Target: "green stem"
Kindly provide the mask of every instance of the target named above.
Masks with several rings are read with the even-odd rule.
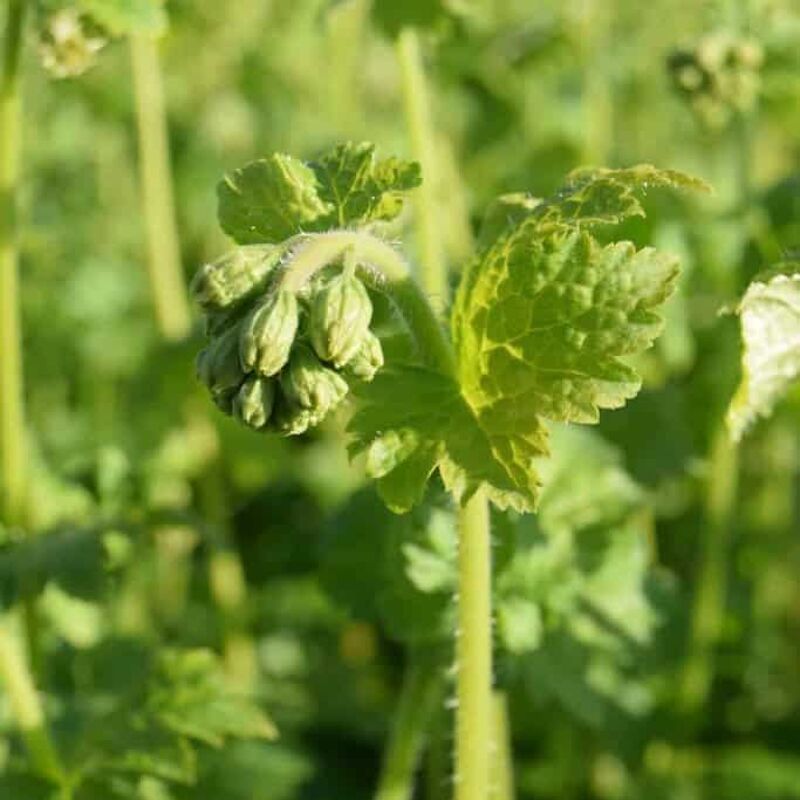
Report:
[[[43,709],[21,646],[19,637],[9,617],[0,619],[0,679],[7,695],[12,716],[24,740],[32,763],[41,775],[57,783],[64,783],[64,771],[46,726]]]
[[[459,624],[457,656],[456,777],[456,800],[486,800],[489,796],[491,765],[492,691],[491,567],[489,502],[481,489],[459,510]]]
[[[407,668],[398,706],[394,715],[393,728],[385,754],[380,778],[375,800],[411,800],[414,788],[414,780],[429,724],[441,699],[443,691],[443,677],[441,667],[436,659],[424,657],[416,657]]]
[[[368,269],[360,275],[376,290],[386,291],[397,304],[420,347],[420,354],[425,362],[449,374],[454,372],[454,361],[450,346],[440,323],[424,294],[413,279],[408,266],[400,254],[384,241],[368,233],[343,230],[317,234],[300,235],[289,245],[294,251],[282,279],[282,286],[296,292],[319,270],[339,259],[349,251],[359,263],[368,265]]]
[[[20,132],[21,118],[20,65],[23,26],[26,6],[25,0],[7,0],[5,43],[0,80],[0,475],[2,479],[2,518],[8,526],[23,523],[26,491],[26,460],[19,290],[19,268],[17,206],[16,194],[21,160]]]
[[[608,30],[613,14],[613,3],[609,0],[590,0],[585,5],[582,21],[583,107],[585,121],[582,160],[587,165],[606,165],[613,140],[613,105],[609,71],[605,63],[609,49],[607,45],[609,39]]]
[[[413,156],[421,164],[424,180],[416,195],[416,222],[420,259],[422,267],[421,283],[428,296],[441,308],[446,304],[448,295],[448,282],[436,198],[438,184],[437,171],[436,143],[431,114],[430,93],[425,73],[418,34],[413,28],[404,28],[397,39],[397,54],[400,67],[402,90],[406,120]]]
[[[173,191],[163,84],[156,41],[148,34],[133,34],[130,41],[139,143],[140,180],[148,248],[148,270],[157,321],[162,335],[169,340],[180,340],[189,334],[191,323],[187,292],[181,262]]]
[[[494,691],[492,698],[492,735],[493,739],[490,800],[515,800],[513,761],[507,699],[506,693],[499,691]]]
[[[724,424],[717,429],[712,444],[707,494],[706,527],[699,571],[695,584],[696,590],[690,633],[688,656],[683,675],[679,698],[682,711],[692,713],[702,707],[708,696],[713,677],[713,649],[719,638],[724,617],[726,586],[727,558],[732,532],[738,480],[738,449]]]

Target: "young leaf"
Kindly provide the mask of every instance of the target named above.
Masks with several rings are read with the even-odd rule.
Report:
[[[240,244],[278,243],[296,234],[393,219],[402,209],[402,193],[418,186],[421,181],[419,164],[392,159],[376,160],[373,145],[367,143],[338,145],[309,165],[287,155],[277,154],[249,164],[226,177],[218,186],[219,218],[222,229]]]
[[[728,410],[727,421],[732,437],[738,441],[758,417],[768,416],[776,404],[800,374],[800,261],[782,265],[781,269],[755,279],[747,289],[737,311],[740,318],[743,344],[742,365],[742,380]]]

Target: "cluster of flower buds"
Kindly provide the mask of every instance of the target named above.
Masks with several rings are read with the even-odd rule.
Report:
[[[76,7],[68,6],[55,11],[44,18],[39,35],[39,49],[43,67],[54,77],[60,79],[78,77],[94,66],[98,52],[106,46],[108,39],[104,30],[93,21],[91,17]]]
[[[693,111],[707,127],[717,129],[724,127],[735,113],[743,113],[753,109],[757,101],[761,86],[760,71],[763,61],[763,51],[759,43],[751,39],[737,37],[724,32],[714,32],[700,39],[693,48],[677,50],[669,57],[669,69],[676,87],[688,100]]]
[[[369,294],[352,267],[333,266],[319,273],[297,293],[285,287],[281,281],[287,250],[281,246],[253,245],[240,247],[217,262],[203,266],[194,277],[191,288],[194,297],[205,313],[208,345],[198,356],[197,373],[220,409],[253,429],[296,436],[315,426],[343,401],[349,390],[348,380],[370,381],[384,361],[380,340],[370,329],[373,310]]]

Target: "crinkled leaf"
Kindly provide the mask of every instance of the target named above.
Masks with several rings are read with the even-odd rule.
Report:
[[[373,144],[342,144],[308,165],[288,155],[276,154],[251,163],[227,176],[218,186],[219,218],[222,229],[240,244],[279,242],[302,232],[313,232],[395,218],[402,208],[402,193],[419,185],[421,178],[418,164],[394,159],[376,160]]]
[[[167,16],[164,6],[163,0],[80,0],[80,6],[113,35],[120,36],[135,32],[140,33],[158,34],[167,27]]]
[[[702,181],[675,170],[662,170],[646,164],[623,169],[591,168],[580,169],[571,173],[564,188],[554,196],[538,206],[535,213],[545,223],[573,223],[590,226],[600,224],[616,224],[631,216],[644,216],[645,212],[639,198],[642,193],[654,188],[708,191],[708,186]]]
[[[727,420],[733,438],[738,440],[758,417],[768,416],[776,404],[800,375],[800,261],[785,265],[778,271],[756,279],[749,286],[738,308],[743,342],[742,365],[742,380],[728,411]]]

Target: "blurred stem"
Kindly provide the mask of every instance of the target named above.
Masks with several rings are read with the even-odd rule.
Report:
[[[148,270],[157,323],[162,334],[167,340],[180,340],[189,334],[191,323],[186,287],[181,264],[172,181],[163,83],[157,44],[153,37],[146,34],[132,34],[130,40],[139,145],[139,158],[140,180],[148,249]]]
[[[492,661],[490,521],[488,501],[483,490],[479,490],[459,511],[459,624],[457,648],[456,783],[456,800],[488,800],[491,769],[492,712]]]
[[[350,136],[354,130],[359,130],[362,122],[361,85],[360,78],[362,45],[369,12],[369,4],[363,0],[351,0],[331,6],[326,13],[326,37],[329,50],[330,112],[336,122],[336,128]]]
[[[21,116],[20,65],[26,0],[7,0],[2,73],[0,77],[0,452],[0,474],[2,478],[2,518],[8,526],[20,525],[23,521],[26,490],[26,458],[21,339],[17,205],[16,193],[21,161],[21,142],[20,138]]]
[[[201,501],[204,507],[204,515],[215,527],[219,534],[218,539],[213,542],[209,565],[209,579],[212,596],[222,618],[224,657],[226,670],[231,682],[243,689],[253,689],[257,678],[257,659],[255,643],[247,628],[246,612],[247,602],[247,588],[241,559],[235,547],[227,513],[226,490],[219,460],[215,460],[203,476]]]
[[[7,695],[11,714],[23,738],[33,766],[43,776],[59,784],[63,783],[65,774],[58,755],[47,729],[43,709],[12,617],[7,616],[0,618],[0,680]]]
[[[421,284],[426,293],[440,310],[447,303],[448,285],[443,243],[439,227],[440,222],[437,210],[436,194],[438,183],[435,133],[431,117],[430,93],[425,73],[418,34],[413,28],[407,27],[401,31],[396,45],[399,64],[406,122],[413,156],[422,166],[423,183],[417,191],[415,201],[415,219],[421,265]]]
[[[584,130],[582,160],[585,165],[602,166],[607,164],[613,140],[613,104],[609,71],[607,67],[609,31],[613,13],[613,0],[583,0],[582,29],[583,94]]]
[[[507,699],[505,692],[495,691],[492,696],[492,719],[493,755],[491,769],[491,775],[490,800],[515,800],[513,761]]]
[[[425,655],[415,654],[407,667],[399,702],[393,718],[393,727],[385,754],[375,800],[411,800],[414,789],[414,780],[429,725],[441,700],[443,691],[443,675],[438,659]]]
[[[738,479],[738,447],[731,439],[724,422],[716,431],[711,448],[707,494],[705,531],[699,571],[695,583],[695,597],[690,629],[689,652],[684,671],[679,699],[683,711],[690,714],[699,710],[706,702],[713,679],[713,649],[719,638],[723,622],[727,584],[727,559],[733,525]]]

